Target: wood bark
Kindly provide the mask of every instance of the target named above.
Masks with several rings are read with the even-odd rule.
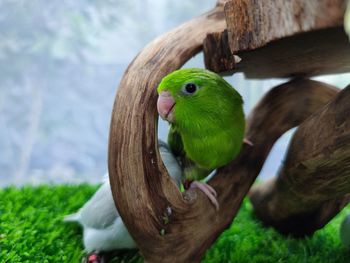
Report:
[[[168,175],[158,153],[157,136],[156,88],[162,78],[169,73],[181,67],[184,63],[201,50],[203,40],[208,33],[222,31],[226,26],[222,2],[212,11],[192,20],[156,39],[145,47],[132,62],[124,74],[118,89],[112,114],[109,139],[108,165],[112,191],[119,212],[126,226],[136,242],[146,262],[188,262],[198,260],[212,241],[203,238],[204,234],[198,229],[195,234],[189,227],[194,225],[195,220],[203,210],[190,210],[195,206],[186,201]],[[200,195],[198,203],[209,206],[206,199]],[[163,220],[164,216],[171,217],[169,225]],[[211,218],[215,217],[214,213],[211,213]],[[189,245],[193,245],[193,249],[189,249]],[[206,218],[206,224],[211,219]]]
[[[204,52],[205,62],[207,68],[218,73],[231,74],[238,72],[243,72],[247,78],[256,78],[291,77],[300,76],[307,77],[328,74],[350,72],[350,44],[347,36],[341,27],[337,27],[327,29],[314,31],[289,37],[274,41],[263,47],[247,52],[236,52],[242,61],[237,64],[232,63],[233,59],[233,55],[228,48],[228,37],[226,33],[214,33],[209,35],[204,42],[205,46]]]
[[[228,38],[227,29],[222,32],[215,32],[207,35],[203,43],[203,47],[204,59],[205,67],[210,70],[221,74],[222,75],[228,75],[232,74],[237,65],[236,65],[235,61],[234,56],[231,52],[228,42]]]
[[[220,210],[217,212],[204,194],[197,190],[189,190],[183,196],[168,176],[157,150],[157,141],[156,86],[164,75],[178,68],[187,60],[201,49],[201,43],[207,33],[223,31],[225,27],[222,6],[218,5],[213,11],[185,24],[150,43],[133,61],[125,73],[118,89],[111,120],[109,143],[109,172],[113,196],[121,216],[130,233],[135,240],[146,262],[198,262],[206,250],[215,240],[223,230],[229,226],[237,212],[242,201],[259,172],[274,142],[285,132],[294,126],[298,125],[333,96],[335,90],[321,83],[305,79],[298,79],[273,89],[263,99],[248,118],[246,136],[254,143],[254,147],[244,146],[238,158],[225,167],[218,169],[217,174],[209,182],[217,191]],[[170,220],[163,220],[166,215]]]
[[[350,199],[350,105],[350,85],[335,97],[332,101],[301,124],[294,136],[289,147],[288,154],[277,178],[273,179],[269,182],[255,187],[251,191],[250,196],[255,212],[260,219],[268,225],[273,226],[283,233],[299,236],[310,235],[327,223],[347,204]]]
[[[343,18],[346,0],[334,0],[288,1],[280,0],[276,1],[268,0],[264,1],[242,0],[228,1],[225,7],[225,11],[228,27],[227,31],[211,33],[204,42],[204,54],[206,67],[211,70],[226,74],[231,74],[235,72],[243,72],[247,78],[267,78],[276,77],[309,76],[346,72],[350,71],[350,46],[348,38],[343,29]],[[234,53],[243,60],[237,64],[232,63]]]
[[[239,51],[255,49],[263,46],[272,41],[297,34],[337,26],[342,26],[347,0],[295,0],[291,1],[279,0],[266,0],[262,1],[252,0],[231,0],[226,3],[225,9],[230,47],[233,54]]]

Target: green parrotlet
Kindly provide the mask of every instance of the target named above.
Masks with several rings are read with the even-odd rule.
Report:
[[[157,103],[157,108],[159,115],[170,123],[170,130],[168,136],[168,143],[172,151],[181,162],[184,167],[184,183],[185,189],[192,188],[198,188],[205,193],[217,209],[220,208],[216,199],[216,191],[206,183],[198,182],[207,176],[212,171],[227,164],[235,158],[240,151],[244,141],[245,121],[243,109],[243,101],[240,95],[230,84],[217,74],[204,69],[194,68],[189,69],[181,69],[173,72],[163,78],[157,89],[159,95]]]

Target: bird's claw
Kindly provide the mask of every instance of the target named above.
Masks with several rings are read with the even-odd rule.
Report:
[[[103,258],[104,257],[98,254],[100,253],[96,252],[91,252],[93,253],[89,253],[82,261],[82,263],[103,263],[105,262]]]
[[[254,146],[254,145],[249,139],[245,138],[243,139],[243,143],[248,144],[250,146]]]
[[[197,188],[201,190],[209,199],[214,206],[215,206],[216,210],[219,210],[219,204],[216,198],[217,196],[217,194],[214,188],[209,185],[208,184],[197,181],[193,181],[190,186],[191,189]]]

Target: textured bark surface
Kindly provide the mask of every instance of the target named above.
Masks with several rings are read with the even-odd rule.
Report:
[[[232,53],[239,51],[255,49],[263,46],[272,41],[304,32],[338,26],[342,26],[347,0],[295,0],[291,1],[279,0],[266,0],[262,1],[252,0],[231,0],[226,3],[225,8],[225,12],[227,23],[229,43]]]
[[[348,72],[350,68],[350,44],[342,26],[346,0],[332,0],[291,1],[277,0],[255,1],[249,0],[228,1],[225,6],[225,12],[229,30],[210,34],[204,42],[204,53],[206,67],[216,72],[231,74],[235,72],[244,72],[248,78],[264,78],[298,76],[309,76],[334,73]],[[239,64],[232,63],[233,59],[232,53],[240,56],[242,60]]]
[[[157,38],[143,49],[128,67],[121,81],[116,97],[112,115],[109,140],[109,154],[108,166],[113,196],[120,214],[144,257],[147,262],[188,262],[198,260],[215,237],[208,239],[203,238],[208,234],[203,234],[201,230],[192,231],[189,227],[195,225],[195,219],[200,217],[202,209],[190,211],[192,206],[184,200],[178,189],[169,177],[159,156],[157,144],[157,133],[156,88],[162,78],[169,73],[179,68],[194,55],[201,50],[203,40],[208,33],[223,31],[226,26],[222,4],[218,4],[214,10],[195,19]],[[210,206],[202,195],[197,205]],[[170,221],[168,225],[163,219],[171,208]],[[210,219],[215,219],[215,213],[212,213]],[[209,224],[210,218],[205,223]],[[189,245],[194,245],[190,250]]]
[[[335,97],[332,101],[301,124],[294,136],[290,145],[286,159],[278,177],[267,183],[254,187],[250,194],[254,209],[258,217],[267,224],[273,226],[283,233],[300,236],[313,234],[317,229],[321,228],[341,210],[350,199],[350,152],[350,85]]]
[[[266,95],[248,118],[246,136],[254,143],[254,147],[245,145],[237,159],[225,167],[218,169],[216,176],[208,182],[217,190],[220,209],[218,213],[203,193],[197,190],[189,190],[183,196],[168,176],[157,151],[156,128],[156,94],[155,89],[161,78],[167,73],[179,67],[198,50],[207,32],[223,30],[225,25],[222,15],[222,10],[219,6],[212,12],[186,24],[151,43],[137,56],[125,73],[118,90],[112,116],[109,147],[109,171],[113,195],[120,213],[128,229],[135,240],[146,262],[198,262],[206,250],[216,239],[223,230],[231,223],[250,187],[259,173],[266,158],[275,141],[286,131],[299,124],[328,101],[336,91],[325,84],[305,79],[298,79],[275,88]],[[162,220],[168,212],[169,222]],[[198,23],[204,31],[197,30]]]
[[[158,154],[157,139],[156,86],[165,75],[181,66],[202,48],[202,43],[207,34],[223,32],[226,27],[223,8],[224,1],[220,1],[214,10],[179,27],[153,41],[140,52],[127,69],[120,84],[115,101],[110,128],[108,165],[113,196],[120,214],[144,257],[146,262],[198,262],[208,248],[232,221],[249,189],[259,173],[266,158],[276,140],[288,130],[300,124],[313,113],[318,110],[337,93],[335,89],[322,83],[305,79],[297,79],[275,88],[267,93],[248,118],[247,123],[246,137],[254,143],[253,147],[245,145],[237,158],[225,167],[218,169],[217,174],[208,182],[217,191],[220,210],[216,211],[203,192],[191,189],[182,195],[168,175]],[[235,1],[239,3],[247,3],[256,4],[264,1]],[[330,7],[327,16],[332,17],[333,11]],[[233,60],[228,60],[226,64],[232,64]],[[279,4],[285,1],[274,1]]]
[[[312,76],[326,74],[348,72],[350,71],[350,44],[348,38],[341,27],[334,28],[319,30],[284,38],[270,43],[264,47],[246,52],[237,52],[237,54],[242,60],[237,64],[231,63],[233,56],[228,47],[228,38],[226,33],[214,33],[208,36],[205,41],[204,57],[207,68],[216,72],[227,74],[231,74],[237,72],[243,72],[247,78],[253,78],[289,77],[294,76]]]
[[[232,72],[236,67],[236,65],[233,54],[231,53],[230,48],[228,43],[228,39],[227,30],[222,31],[224,32],[215,32],[211,34],[208,34],[203,43],[204,62],[206,68],[212,71],[219,73],[223,75],[228,74],[232,74]]]

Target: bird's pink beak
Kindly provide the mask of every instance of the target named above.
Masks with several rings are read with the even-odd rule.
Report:
[[[159,95],[157,103],[157,108],[158,112],[162,119],[172,122],[174,121],[174,117],[173,110],[174,112],[175,101],[174,99],[169,92],[165,91],[162,91]]]

